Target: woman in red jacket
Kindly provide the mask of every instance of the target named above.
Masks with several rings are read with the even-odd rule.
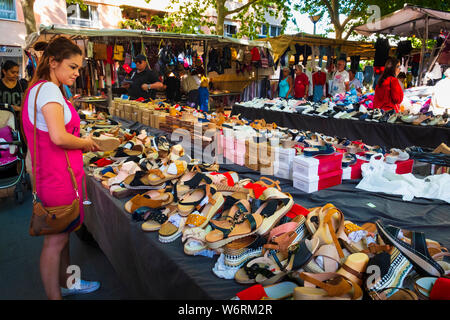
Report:
[[[376,86],[374,98],[374,108],[379,108],[385,111],[389,111],[394,109],[396,113],[400,111],[400,104],[403,100],[403,91],[397,78],[397,76],[400,71],[400,65],[399,61],[395,58],[389,57],[386,62],[384,71],[382,75],[378,81]]]

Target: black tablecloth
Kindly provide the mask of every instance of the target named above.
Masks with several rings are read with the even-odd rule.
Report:
[[[165,244],[158,242],[158,232],[142,232],[140,223],[132,221],[131,216],[123,208],[124,204],[129,198],[121,200],[112,197],[107,190],[91,177],[87,178],[88,195],[93,205],[86,209],[84,224],[92,234],[124,283],[137,297],[159,299],[229,299],[239,291],[247,287],[236,283],[232,280],[221,279],[213,274],[212,269],[217,259],[217,254],[213,259],[200,256],[189,256],[184,254],[180,237],[173,243]],[[450,249],[450,205],[440,200],[416,199],[409,202],[403,201],[399,196],[368,192],[354,188],[358,181],[348,180],[341,185],[309,194],[293,188],[292,181],[271,177],[280,181],[283,191],[288,192],[294,197],[295,202],[305,207],[314,207],[332,203],[342,210],[346,219],[359,224],[381,218],[386,223],[410,230],[423,231],[427,237],[440,242]],[[220,170],[230,170],[238,172],[241,178],[260,179],[260,173],[238,165],[222,165]],[[136,124],[123,122],[124,126],[132,127]],[[156,129],[149,129],[156,134],[164,132]]]
[[[443,142],[449,143],[450,139],[450,128],[443,127],[414,125],[399,123],[394,124],[344,119],[324,118],[293,113],[245,107],[238,105],[234,105],[230,115],[241,114],[242,117],[252,120],[259,119],[264,119],[268,122],[274,122],[278,125],[284,127],[313,131],[333,136],[355,140],[361,139],[364,143],[371,145],[379,145],[388,148],[404,148],[412,146],[435,148]]]

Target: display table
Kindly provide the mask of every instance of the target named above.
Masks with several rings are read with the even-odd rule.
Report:
[[[238,284],[233,280],[222,279],[213,274],[212,269],[218,257],[188,256],[183,251],[183,245],[180,238],[173,243],[165,244],[158,242],[158,232],[142,232],[141,227],[142,222],[134,222],[124,208],[124,203],[132,197],[118,200],[111,196],[107,190],[91,177],[87,177],[88,195],[93,204],[85,210],[84,224],[91,233],[113,266],[119,277],[135,296],[144,298],[161,299],[228,299],[247,286]],[[392,223],[399,227],[411,230],[423,231],[428,238],[441,242],[445,247],[450,248],[450,205],[442,201],[423,199],[415,199],[409,202],[403,200],[398,196],[376,193],[355,189],[357,181],[349,180],[340,185],[310,194],[304,193],[292,187],[292,181],[271,177],[279,181],[283,192],[288,192],[293,196],[296,203],[308,208],[332,203],[344,212],[345,219],[357,223],[372,222],[380,218],[387,224]],[[239,173],[240,178],[260,179],[260,173],[238,165],[221,165],[221,170],[231,170]],[[122,121],[123,127],[144,129],[149,128],[137,123]],[[159,129],[149,129],[154,134],[165,134]]]
[[[315,131],[324,134],[354,140],[360,140],[369,145],[379,145],[388,148],[404,148],[412,146],[435,148],[443,142],[450,141],[450,128],[444,127],[414,125],[399,123],[394,124],[344,119],[324,118],[306,115],[246,107],[238,105],[234,105],[230,115],[240,115],[248,120],[265,119],[267,123],[273,122],[282,127],[286,127],[294,129]]]
[[[95,105],[96,108],[103,112],[107,112],[105,113],[109,114],[108,106],[108,102],[107,99],[103,98],[97,98],[87,97],[83,97],[78,99],[75,101],[83,104],[87,104],[87,105],[91,104]]]

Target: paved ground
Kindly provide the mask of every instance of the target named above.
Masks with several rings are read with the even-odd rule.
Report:
[[[31,193],[27,192],[25,203],[17,206],[12,198],[0,199],[0,299],[47,299],[41,282],[39,270],[39,260],[43,237],[29,237],[28,230],[31,212]],[[71,262],[80,266],[82,271],[82,279],[100,281],[102,286],[98,291],[90,294],[70,297],[66,299],[131,299],[136,298],[129,295],[125,287],[118,278],[111,264],[101,250],[91,244],[80,240],[76,234],[72,234],[70,240]]]

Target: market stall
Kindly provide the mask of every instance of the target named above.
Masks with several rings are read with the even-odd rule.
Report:
[[[93,204],[87,211],[85,224],[109,259],[119,276],[136,296],[157,299],[230,299],[239,292],[251,286],[251,284],[240,284],[231,279],[224,279],[225,269],[217,261],[218,253],[211,256],[189,256],[183,252],[183,244],[179,239],[171,243],[162,243],[158,238],[158,232],[144,232],[141,228],[142,222],[135,221],[131,214],[124,210],[124,206],[133,196],[117,199],[100,182],[89,176],[88,181],[88,195]],[[289,180],[267,175],[270,178],[279,180],[282,190],[291,194],[295,202],[306,208],[315,207],[331,202],[342,210],[347,220],[360,224],[379,218],[409,230],[425,231],[428,237],[440,242],[446,247],[450,246],[447,235],[450,227],[448,223],[449,204],[439,200],[419,199],[405,202],[398,196],[366,191],[354,188],[359,181],[350,180],[331,188],[308,194],[294,187]],[[220,164],[220,172],[237,172],[241,179],[248,178],[255,180],[261,179],[260,172],[235,164]],[[144,129],[153,136],[167,135],[167,132],[146,126],[138,122],[114,118],[121,123],[123,128],[140,131]]]
[[[362,133],[344,129],[351,122],[339,118],[339,126],[321,117],[311,130],[303,128],[311,119],[290,125],[296,114],[273,111],[249,122],[250,116],[228,117],[157,99],[146,101],[132,101],[112,96],[113,65],[106,63],[105,75],[111,116],[105,119],[105,114],[82,114],[81,136],[89,136],[101,150],[82,154],[87,180],[87,193],[92,204],[86,211],[84,223],[123,281],[137,296],[158,299],[206,299],[255,298],[248,290],[291,282],[287,292],[278,298],[310,299],[304,280],[327,277],[340,285],[341,290],[333,294],[345,299],[407,299],[401,293],[410,292],[409,299],[417,300],[420,293],[414,293],[416,275],[441,278],[450,273],[448,233],[450,229],[448,175],[432,175],[425,178],[413,176],[414,163],[406,149],[389,150],[364,138]],[[237,63],[243,53],[243,65],[249,67],[247,80],[227,71],[218,56],[228,56],[227,44],[238,40],[204,36],[203,63],[212,83],[250,82],[243,94],[257,97],[266,85],[257,75],[270,71],[270,63],[261,57],[265,53],[263,42],[249,50],[249,42],[235,54]],[[160,44],[162,34],[125,30],[123,34],[136,41],[130,48],[145,50],[147,37]],[[119,37],[106,40],[110,31],[102,29],[102,36],[80,40],[101,43],[110,53],[120,41]],[[433,241],[430,253],[425,245],[410,254],[403,247],[410,241]],[[383,273],[376,283],[364,282],[368,266],[377,266]],[[277,126],[276,113],[288,115],[284,127]],[[328,100],[322,115],[339,105],[335,100]],[[396,228],[406,228],[401,238],[389,234]],[[426,256],[425,268],[413,259],[417,256]],[[174,44],[184,35],[165,35]],[[282,102],[283,109],[290,110],[301,106]],[[74,39],[89,31],[72,30]],[[434,156],[445,162],[449,157],[443,152]],[[49,28],[43,36],[62,33]],[[379,133],[385,144],[397,144]],[[214,89],[235,92],[231,89],[218,86]],[[320,298],[328,298],[328,292],[322,292]],[[201,38],[192,36],[192,45]],[[310,111],[316,111],[317,105],[310,105]],[[333,126],[337,134],[326,131]],[[375,130],[362,126],[357,130]],[[414,141],[404,138],[404,144]],[[360,260],[358,267],[351,264]],[[347,102],[355,98],[344,97]]]
[[[290,113],[258,108],[247,107],[237,104],[233,106],[231,115],[241,115],[241,117],[251,120],[262,119],[270,119],[278,125],[282,127],[303,130],[319,131],[331,136],[345,137],[349,139],[356,140],[360,139],[374,145],[384,146],[388,149],[393,148],[405,148],[411,146],[415,146],[431,148],[435,148],[444,141],[450,141],[450,127],[425,126],[402,123],[375,122],[356,119],[336,119],[332,117],[322,117],[298,113]]]
[[[31,35],[28,39],[27,49],[31,48],[32,44],[40,40],[48,40],[57,35],[65,35],[76,41],[83,50],[87,59],[75,86],[74,91],[83,95],[85,99],[95,100],[94,96],[98,96],[100,92],[107,97],[107,105],[110,106],[113,98],[128,93],[121,87],[135,65],[134,60],[138,54],[146,55],[148,66],[159,74],[160,80],[166,84],[167,88],[164,92],[157,92],[157,98],[169,99],[173,102],[186,103],[187,92],[183,93],[181,83],[185,76],[194,71],[198,73],[199,82],[197,88],[200,86],[200,76],[207,76],[209,80],[207,89],[210,91],[212,100],[234,97],[230,105],[235,101],[239,101],[239,96],[248,85],[264,76],[267,72],[259,71],[262,67],[247,59],[250,50],[261,52],[266,56],[270,54],[270,44],[259,41],[240,40],[221,36],[199,34],[195,35],[154,32],[138,30],[112,29],[96,30],[53,25],[51,26],[41,26],[39,32]],[[223,82],[222,75],[228,76],[227,81]],[[238,86],[230,84],[237,81]],[[269,66],[265,66],[270,75]],[[169,79],[173,75],[176,79]]]
[[[374,34],[386,34],[395,35],[403,37],[410,36],[416,36],[422,40],[421,52],[419,58],[417,72],[418,70],[417,86],[427,84],[423,82],[425,74],[428,70],[434,66],[433,60],[436,54],[440,49],[442,45],[438,45],[429,56],[426,44],[429,39],[438,39],[438,36],[445,33],[444,39],[446,39],[447,33],[450,28],[450,13],[448,12],[412,5],[406,3],[403,8],[383,17],[374,23],[369,23],[355,28],[355,31],[363,35],[368,36]],[[449,62],[445,62],[444,65],[448,65]]]

